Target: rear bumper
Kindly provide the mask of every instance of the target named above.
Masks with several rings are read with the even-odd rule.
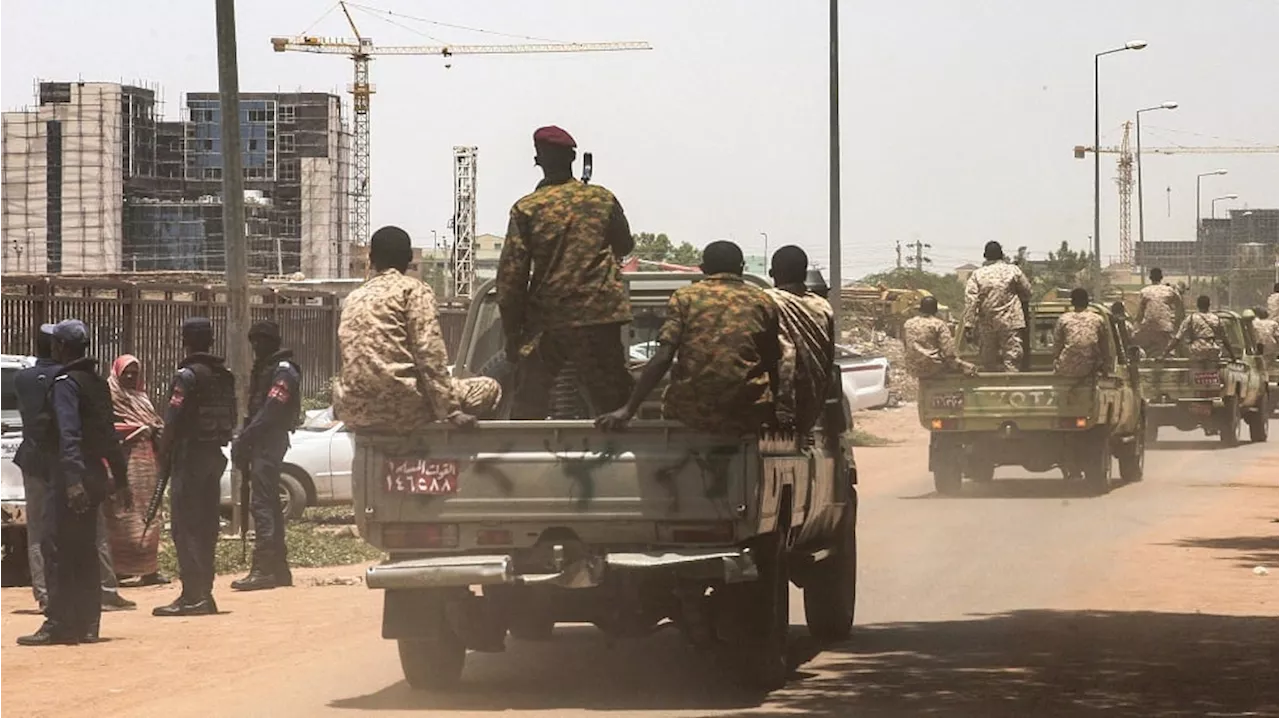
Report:
[[[13,526],[25,526],[27,522],[26,519],[26,506],[25,501],[5,501],[0,504],[0,518],[2,518],[3,527],[7,528]]]
[[[466,587],[476,585],[544,585],[565,588],[589,588],[600,585],[613,572],[667,571],[687,580],[707,580],[737,583],[757,580],[758,571],[750,549],[694,549],[651,553],[623,552],[593,556],[560,566],[555,573],[516,573],[514,557],[503,554],[430,557],[391,562],[367,568],[366,585],[372,589],[410,589]]]

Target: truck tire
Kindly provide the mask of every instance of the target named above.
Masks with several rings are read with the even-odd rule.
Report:
[[[1250,413],[1247,419],[1251,442],[1267,442],[1269,434],[1270,397],[1267,393],[1263,395],[1256,410]]]
[[[954,495],[960,492],[962,484],[962,471],[958,462],[948,462],[935,468],[933,474],[936,493],[940,495]]]
[[[1149,420],[1147,420],[1144,425],[1144,436],[1145,440],[1148,445],[1153,445],[1158,442],[1159,425]]]
[[[729,606],[743,640],[726,647],[736,679],[745,686],[757,690],[771,691],[783,687],[789,672],[787,642],[789,627],[789,581],[785,550],[785,530],[780,530],[753,542],[760,577],[755,581],[728,587],[730,592]]]
[[[292,521],[302,518],[308,504],[306,489],[294,470],[289,468],[285,468],[281,471],[279,488],[281,499],[282,513],[286,521]]]
[[[1110,489],[1112,455],[1109,435],[1103,431],[1099,430],[1083,437],[1082,455],[1081,459],[1084,479],[1091,492],[1095,495],[1106,495]]]
[[[846,503],[837,529],[838,535],[829,556],[814,567],[812,575],[805,584],[803,593],[806,621],[810,634],[821,641],[827,642],[843,640],[849,636],[854,620],[856,597],[857,572],[856,506],[851,500]]]
[[[1143,479],[1145,460],[1146,428],[1144,419],[1142,428],[1134,434],[1132,442],[1124,446],[1118,458],[1121,479],[1126,482],[1138,482]]]
[[[1220,413],[1219,437],[1222,445],[1228,447],[1236,447],[1239,442],[1239,426],[1241,415],[1238,397],[1234,396],[1225,397],[1223,408]]]
[[[412,688],[420,690],[449,688],[457,684],[461,677],[466,655],[465,643],[450,629],[446,628],[439,638],[430,640],[402,639],[397,640],[402,670],[406,681]]]
[[[969,465],[965,474],[968,478],[976,482],[983,483],[991,482],[993,480],[996,467],[993,463],[974,460]]]

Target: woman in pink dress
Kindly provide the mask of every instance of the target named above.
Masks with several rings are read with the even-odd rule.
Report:
[[[158,476],[155,443],[163,426],[163,419],[158,415],[145,391],[139,359],[127,354],[116,358],[108,378],[115,414],[115,426],[128,459],[128,479],[136,503],[132,509],[127,509],[108,496],[105,507],[106,525],[114,568],[119,577],[140,577],[139,585],[156,585],[170,582],[158,572],[157,559],[161,530],[155,525],[144,535],[144,515],[149,501],[155,490]]]

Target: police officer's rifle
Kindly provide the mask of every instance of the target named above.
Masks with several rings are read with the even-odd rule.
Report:
[[[144,519],[144,527],[139,540],[139,546],[144,544],[150,526],[158,513],[166,489],[170,479],[169,460],[161,459],[156,488],[149,501]]]

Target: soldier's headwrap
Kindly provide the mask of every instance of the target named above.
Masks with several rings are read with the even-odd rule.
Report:
[[[1005,256],[1001,245],[998,241],[988,241],[984,248],[984,258],[988,260],[996,260],[1001,259]]]

